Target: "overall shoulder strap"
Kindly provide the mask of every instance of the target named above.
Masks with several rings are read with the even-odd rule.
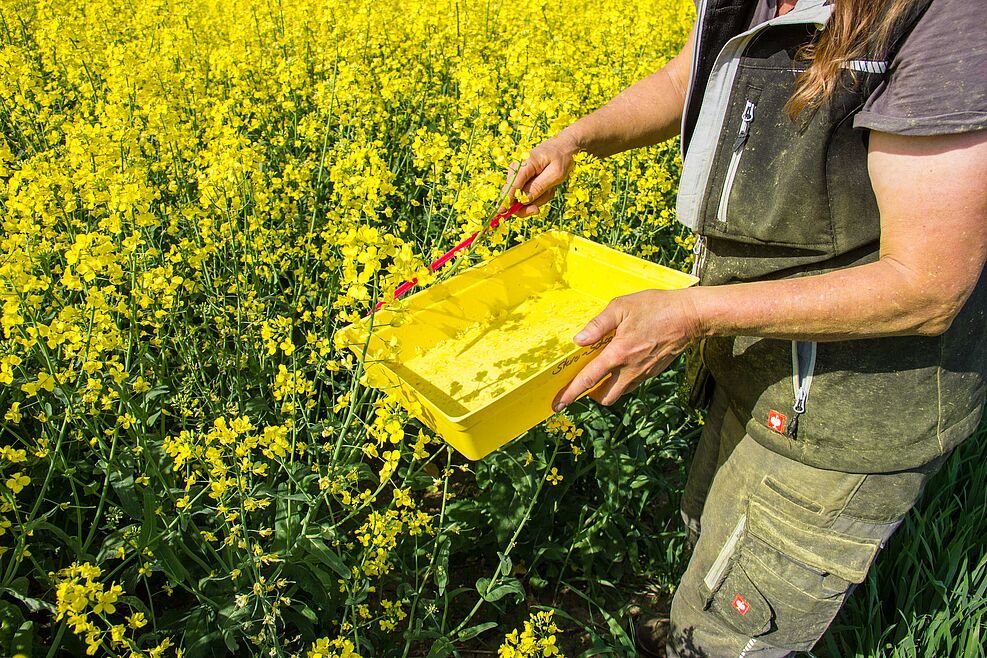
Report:
[[[692,62],[691,81],[682,129],[682,147],[684,152],[694,130],[698,113],[699,99],[703,98],[708,81],[718,55],[723,47],[730,39],[746,30],[751,22],[757,4],[757,0],[701,0],[698,5],[697,30],[695,49]]]
[[[748,44],[760,35],[777,27],[799,25],[814,25],[817,29],[826,25],[832,10],[823,0],[799,0],[794,10],[746,30],[752,15],[745,15],[743,24],[734,16],[734,25],[740,32],[727,38],[727,31],[712,31],[718,39],[707,43],[697,42],[687,99],[683,114],[682,138],[683,166],[677,199],[677,220],[694,230],[698,227],[699,207],[714,157],[716,145],[726,117],[726,110],[732,88],[737,76],[742,55]],[[708,10],[702,14],[702,22],[718,20],[721,6],[718,2],[714,10]],[[699,25],[699,34],[706,34],[705,25]],[[750,4],[744,7],[751,11],[754,5]],[[729,9],[736,10],[739,5],[731,5]]]

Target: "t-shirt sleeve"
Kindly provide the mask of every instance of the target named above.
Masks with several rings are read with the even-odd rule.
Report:
[[[853,126],[904,135],[936,135],[969,132],[987,128],[987,24],[968,0],[934,0],[916,24],[889,65],[888,74],[855,117]]]

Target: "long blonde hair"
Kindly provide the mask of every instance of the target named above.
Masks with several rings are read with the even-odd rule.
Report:
[[[928,0],[834,0],[833,12],[827,25],[812,42],[801,49],[799,58],[810,60],[812,65],[796,80],[796,89],[786,105],[787,112],[794,119],[807,109],[811,110],[817,107],[834,92],[839,84],[842,66],[851,60],[872,57],[882,57],[897,29],[916,16],[919,11],[928,4]]]

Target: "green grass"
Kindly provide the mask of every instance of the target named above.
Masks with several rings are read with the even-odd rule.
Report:
[[[983,424],[978,434],[959,447],[938,474],[930,481],[923,498],[891,539],[873,567],[868,578],[851,596],[837,620],[817,647],[817,655],[855,657],[886,656],[890,658],[929,657],[984,657],[987,640],[987,424]]]

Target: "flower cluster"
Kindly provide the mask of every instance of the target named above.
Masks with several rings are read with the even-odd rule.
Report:
[[[564,413],[560,413],[553,416],[545,422],[547,434],[559,436],[567,441],[574,458],[578,460],[579,455],[583,453],[583,449],[578,442],[583,433],[583,429],[578,427],[571,418]]]
[[[503,644],[499,647],[498,654],[499,658],[527,658],[555,656],[562,655],[557,643],[556,635],[560,630],[553,620],[554,611],[540,611],[532,614],[528,620],[524,622],[523,629],[519,630],[515,629],[505,637]]]
[[[87,562],[82,564],[75,563],[53,575],[56,580],[56,620],[64,620],[77,635],[84,637],[87,655],[94,655],[101,650],[114,654],[124,653],[135,658],[157,658],[164,655],[166,650],[174,645],[167,637],[151,649],[141,650],[133,639],[132,634],[146,626],[148,621],[143,611],[133,610],[125,615],[125,609],[118,610],[122,605],[123,588],[116,582],[107,586],[99,580],[103,570]]]
[[[356,651],[353,644],[350,640],[342,638],[321,638],[312,644],[311,648],[306,654],[306,658],[362,658]]]

